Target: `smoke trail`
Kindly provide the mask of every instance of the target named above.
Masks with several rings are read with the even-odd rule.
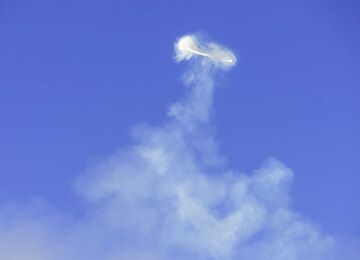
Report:
[[[185,83],[191,86],[185,99],[171,106],[168,114],[170,118],[164,127],[136,129],[135,134],[137,144],[124,154],[115,157],[89,181],[82,181],[82,189],[86,197],[93,201],[102,201],[106,198],[110,199],[109,205],[105,209],[107,221],[135,236],[156,241],[156,247],[169,258],[175,257],[170,253],[178,249],[179,257],[184,257],[186,252],[197,259],[201,257],[208,258],[225,259],[244,255],[245,259],[296,259],[309,259],[319,257],[322,251],[332,243],[330,238],[322,235],[308,223],[302,221],[300,217],[289,210],[287,190],[293,175],[292,171],[275,159],[268,159],[263,167],[249,176],[218,167],[221,159],[217,152],[215,141],[211,133],[210,114],[213,99],[214,79],[217,70],[232,67],[235,63],[236,59],[232,52],[213,43],[203,45],[195,36],[184,36],[175,45],[178,60],[196,58],[185,78]]]
[[[190,86],[184,99],[172,105],[168,113],[169,119],[160,127],[136,127],[133,133],[135,145],[121,151],[76,180],[75,184],[79,193],[89,204],[88,212],[83,219],[66,221],[63,217],[51,214],[21,218],[19,213],[10,214],[13,218],[0,221],[0,259],[18,259],[26,253],[32,259],[278,259],[324,259],[324,253],[333,245],[333,239],[323,234],[311,224],[289,208],[288,189],[293,177],[293,171],[275,159],[268,159],[261,168],[248,175],[225,168],[216,146],[216,141],[212,133],[211,118],[215,76],[218,70],[228,69],[236,64],[236,58],[231,51],[213,43],[201,43],[197,37],[189,35],[180,39],[175,45],[178,60],[194,59],[184,83]],[[17,246],[9,247],[9,241]]]

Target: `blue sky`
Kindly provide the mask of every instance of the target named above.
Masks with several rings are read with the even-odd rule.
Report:
[[[230,168],[247,173],[260,167],[267,157],[276,157],[294,172],[294,178],[290,191],[291,208],[320,226],[322,231],[332,236],[358,241],[360,234],[360,206],[356,199],[360,197],[360,151],[359,92],[360,80],[360,5],[355,1],[304,1],[297,3],[286,1],[210,1],[96,1],[5,1],[0,2],[0,175],[0,201],[4,204],[10,201],[25,203],[33,198],[41,197],[60,212],[81,216],[84,210],[83,203],[74,190],[74,179],[118,150],[132,145],[131,129],[137,125],[163,126],[168,108],[185,94],[181,75],[187,70],[185,65],[175,63],[173,47],[175,40],[186,33],[203,32],[232,49],[238,57],[238,66],[216,78],[217,87],[214,102],[213,124],[220,154],[225,157]]]

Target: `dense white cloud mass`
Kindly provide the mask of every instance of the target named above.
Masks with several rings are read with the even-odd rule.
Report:
[[[168,113],[169,119],[160,127],[139,126],[133,130],[135,144],[115,154],[106,161],[77,179],[75,185],[80,195],[86,202],[87,212],[82,219],[74,219],[55,213],[44,212],[44,206],[30,205],[26,207],[9,205],[2,208],[0,215],[0,259],[31,259],[35,260],[90,259],[225,259],[325,259],[325,254],[333,245],[333,239],[321,233],[318,228],[290,209],[288,191],[294,172],[274,158],[267,159],[261,167],[250,174],[244,174],[226,168],[222,157],[218,154],[210,120],[214,87],[214,78],[218,70],[224,68],[223,63],[212,57],[217,57],[213,51],[211,57],[197,54],[185,81],[188,93],[184,99],[172,105]],[[212,48],[228,54],[232,52],[211,43]],[[185,51],[182,58],[188,59],[194,55]]]

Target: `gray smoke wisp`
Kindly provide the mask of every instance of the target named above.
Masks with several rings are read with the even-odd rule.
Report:
[[[249,175],[224,167],[223,158],[218,152],[211,122],[211,114],[216,74],[220,71],[229,69],[236,64],[236,57],[231,51],[215,43],[203,43],[195,35],[186,35],[175,43],[176,61],[192,60],[184,81],[188,92],[185,98],[169,107],[167,121],[160,127],[139,126],[133,130],[134,144],[118,152],[99,165],[90,169],[75,181],[76,189],[87,205],[87,212],[82,219],[73,219],[57,214],[45,213],[31,206],[33,214],[25,216],[17,206],[5,206],[0,213],[0,259],[169,259],[325,259],[326,252],[333,246],[334,240],[320,231],[317,227],[290,208],[288,190],[293,178],[293,171],[274,158],[267,159],[263,165]]]

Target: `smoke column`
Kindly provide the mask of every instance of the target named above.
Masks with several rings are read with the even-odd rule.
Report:
[[[222,156],[218,153],[211,123],[211,116],[214,88],[214,80],[219,71],[228,70],[236,64],[236,57],[231,51],[218,44],[202,42],[198,36],[186,35],[175,43],[176,61],[190,60],[190,67],[184,78],[188,93],[184,98],[169,108],[167,121],[160,127],[138,126],[133,130],[134,144],[122,150],[75,180],[76,189],[87,205],[86,213],[82,219],[69,220],[58,214],[37,213],[23,219],[19,209],[7,214],[11,218],[0,218],[0,259],[6,259],[41,259],[206,259],[325,259],[326,252],[333,246],[334,240],[290,208],[288,192],[293,176],[293,171],[274,158],[267,159],[263,165],[248,175],[226,167]]]

